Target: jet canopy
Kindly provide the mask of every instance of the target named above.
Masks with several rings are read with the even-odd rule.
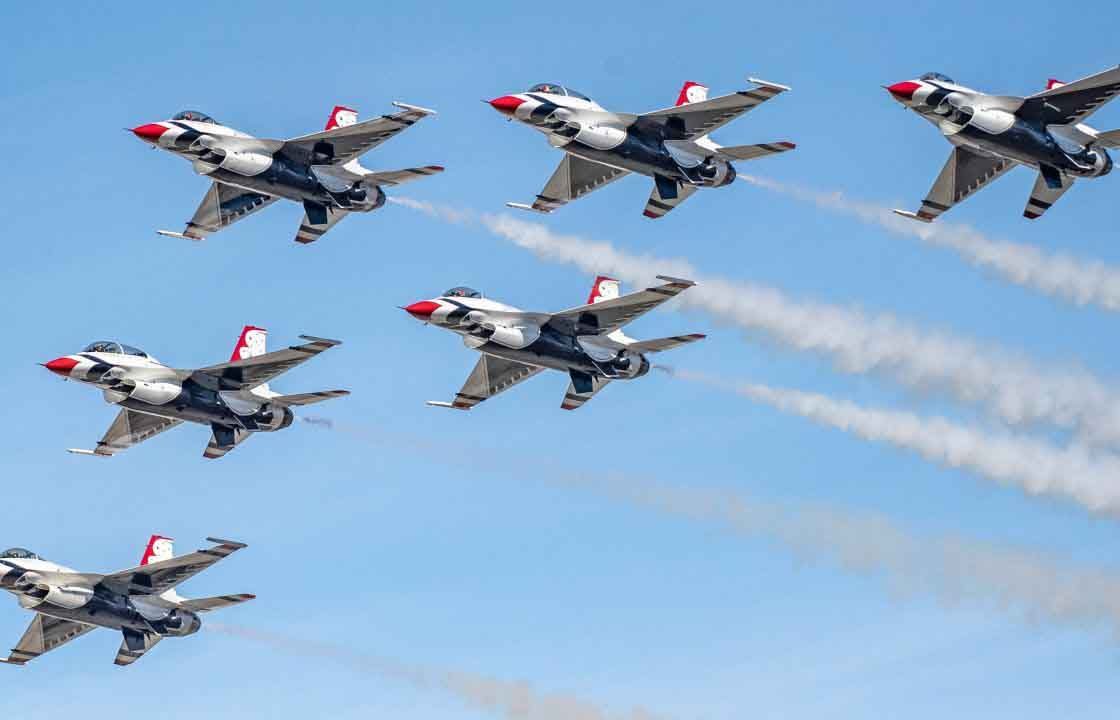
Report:
[[[205,123],[214,124],[218,124],[216,120],[205,114],[197,111],[190,110],[186,110],[178,113],[173,116],[172,120],[180,120]]]
[[[541,83],[535,85],[528,90],[529,93],[535,92],[574,97],[582,100],[591,101],[589,97],[581,93],[557,84],[551,83]]]
[[[457,286],[443,293],[442,297],[455,298],[474,298],[479,299],[483,297],[481,292],[471,288],[463,286]]]
[[[148,358],[149,355],[140,349],[113,341],[96,341],[86,346],[82,352],[93,353],[109,353],[129,355]]]
[[[21,548],[10,548],[1,553],[0,554],[0,559],[12,559],[35,560],[39,560],[42,558],[28,550]]]
[[[924,81],[928,80],[944,82],[952,84],[956,82],[951,78],[943,74],[935,72],[929,72],[920,76],[919,79]]]

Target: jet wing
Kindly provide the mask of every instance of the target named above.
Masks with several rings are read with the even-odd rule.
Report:
[[[569,385],[561,405],[561,409],[574,410],[581,407],[604,387],[611,382],[610,379],[593,376],[580,372],[572,371]]]
[[[555,325],[567,323],[576,334],[599,335],[608,334],[622,327],[671,298],[695,285],[693,281],[659,276],[664,284],[627,295],[593,304],[581,306],[554,314],[549,322]]]
[[[204,613],[238,604],[255,599],[256,596],[251,594],[236,594],[234,595],[229,595],[186,600],[179,603],[179,607],[198,613]]]
[[[171,419],[134,411],[126,408],[121,410],[108,430],[93,450],[83,450],[73,449],[69,451],[78,454],[89,454],[109,457],[181,424],[181,420]]]
[[[789,89],[784,86],[751,79],[760,86],[755,88],[707,100],[655,111],[638,116],[635,122],[638,126],[653,124],[663,125],[670,130],[670,139],[693,139],[710,133],[743,114]]]
[[[283,145],[281,152],[306,160],[314,154],[328,158],[327,164],[342,165],[377,146],[426,117],[435,114],[432,110],[397,103],[393,103],[403,110],[393,114],[288,140]]]
[[[663,177],[656,177],[653,189],[643,212],[646,217],[653,219],[661,218],[680,205],[696,191],[696,186],[683,184]]]
[[[180,371],[181,374],[211,390],[235,390],[250,389],[267,382],[332,347],[339,345],[341,341],[305,336],[300,336],[306,343],[242,360],[224,363],[191,371]]]
[[[1081,122],[1106,103],[1120,94],[1120,66],[1034,95],[1025,99],[1018,112],[1019,116],[1025,119],[1039,120],[1044,124],[1064,124]]]
[[[627,345],[627,349],[636,352],[651,353],[665,351],[706,338],[704,334],[695,333],[693,334],[633,342]]]
[[[204,451],[203,456],[207,459],[216,459],[222,457],[249,437],[252,433],[244,428],[227,426],[214,423],[212,427],[212,437]]]
[[[175,587],[233,553],[246,547],[243,543],[213,538],[207,538],[215,546],[188,554],[156,562],[104,576],[100,584],[115,592],[130,595],[159,595]]]
[[[483,354],[474,369],[452,403],[429,401],[431,406],[468,410],[488,399],[541,372],[543,368]]]
[[[138,631],[126,628],[122,630],[123,638],[114,663],[119,666],[125,666],[130,665],[138,660],[159,643],[162,637],[155,633]]]
[[[349,213],[343,209],[325,206],[311,201],[304,201],[305,213],[295,237],[295,241],[304,244],[308,244],[320,238]]]
[[[629,173],[624,170],[585,159],[565,153],[564,158],[543,189],[530,206],[517,203],[507,203],[511,207],[532,210],[543,213],[550,213],[567,203],[583,196]]]
[[[158,231],[162,234],[196,240],[200,240],[273,203],[278,198],[241,189],[214,181],[193,216],[181,234],[168,231]]]
[[[12,649],[8,659],[0,658],[0,662],[18,665],[22,665],[95,629],[95,626],[67,620],[57,619],[37,613],[15,648]]]
[[[1031,219],[1036,219],[1044,214],[1074,183],[1074,178],[1060,173],[1054,172],[1053,177],[1058,187],[1051,187],[1043,173],[1038,174],[1024,212],[1024,217]]]
[[[931,222],[944,212],[1014,167],[1015,163],[996,157],[981,155],[962,147],[956,146],[917,213],[898,210],[893,211],[898,214],[925,222]]]

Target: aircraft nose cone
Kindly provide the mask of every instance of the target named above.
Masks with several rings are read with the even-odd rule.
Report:
[[[439,307],[437,303],[425,300],[414,303],[403,308],[407,312],[418,319],[428,321],[430,317]]]
[[[520,105],[524,103],[524,100],[513,96],[505,95],[489,101],[489,104],[496,110],[503,113],[512,115]]]
[[[922,86],[912,81],[904,81],[885,87],[896,99],[909,101],[917,90]]]
[[[167,128],[158,124],[150,123],[135,127],[131,130],[136,136],[142,140],[153,143],[157,142],[162,134],[167,131]]]
[[[52,372],[65,376],[69,374],[78,363],[77,361],[69,357],[60,357],[43,364],[44,367]]]

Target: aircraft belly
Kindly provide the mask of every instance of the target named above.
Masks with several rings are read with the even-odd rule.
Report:
[[[207,425],[214,423],[229,425],[237,424],[232,413],[222,407],[215,407],[208,404],[204,406],[192,400],[189,404],[183,404],[179,401],[158,406],[129,398],[116,404],[134,411],[154,416]]]
[[[271,174],[266,172],[261,175],[250,177],[219,169],[207,175],[212,179],[227,185],[251,192],[288,199],[297,202],[301,202],[305,199],[323,203],[322,195],[304,186],[298,186],[274,180],[270,180]]]
[[[539,340],[525,348],[515,349],[490,342],[476,349],[486,354],[505,359],[564,372],[574,369],[597,374],[597,370],[583,352],[568,352],[549,343],[543,343]]]
[[[656,174],[665,175],[680,180],[680,169],[667,153],[660,153],[648,144],[634,139],[632,134],[628,134],[627,140],[617,147],[609,150],[600,150],[575,142],[570,143],[564,147],[565,151],[582,158],[620,169],[651,177]]]
[[[64,608],[53,605],[43,604],[35,607],[34,611],[54,618],[82,623],[108,629],[119,630],[124,627],[133,625],[138,616],[122,603],[107,601],[101,598],[96,598],[85,606],[74,609]]]

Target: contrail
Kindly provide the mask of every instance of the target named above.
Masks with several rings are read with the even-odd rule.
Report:
[[[679,307],[698,309],[746,330],[766,333],[769,337],[795,350],[815,352],[832,358],[837,367],[847,373],[884,372],[912,389],[939,388],[966,402],[978,403],[1010,425],[1050,424],[1077,431],[1086,442],[1120,444],[1120,396],[1100,379],[1080,368],[1042,368],[1027,359],[953,335],[914,326],[888,314],[868,314],[857,309],[790,298],[778,289],[746,282],[699,276],[686,261],[634,255],[606,243],[555,233],[543,225],[503,215],[474,215],[404,198],[393,199],[397,203],[455,223],[481,223],[487,230],[549,261],[572,264],[591,274],[610,273],[629,283],[641,286],[660,273],[696,279],[699,285],[671,301]]]
[[[1047,494],[1070,498],[1093,512],[1120,514],[1120,457],[1079,446],[1058,448],[1042,440],[1008,434],[995,434],[955,423],[945,418],[927,418],[908,412],[866,408],[823,395],[748,383],[734,383],[706,374],[683,370],[668,370],[673,376],[729,392],[855,435],[867,440],[882,442],[917,453],[925,459],[948,467],[964,469],[1003,485],[1017,487],[1032,495]]]
[[[425,690],[433,689],[452,695],[467,706],[513,720],[658,720],[665,717],[640,708],[635,708],[616,714],[588,701],[564,693],[538,693],[528,683],[504,680],[464,671],[425,669],[386,659],[355,652],[342,646],[310,641],[270,632],[218,623],[207,623],[204,627],[210,630],[251,641],[302,657],[310,656],[335,662],[358,672],[370,673]]]
[[[894,590],[906,593],[928,593],[952,609],[963,599],[1014,610],[1032,620],[1095,628],[1107,627],[1120,642],[1120,575],[1116,571],[1076,566],[1071,560],[1024,549],[997,546],[980,540],[950,535],[937,537],[911,534],[885,516],[833,507],[802,504],[794,506],[753,498],[732,490],[671,486],[654,480],[601,472],[576,474],[560,471],[563,461],[539,458],[542,470],[531,479],[557,487],[574,488],[625,504],[731,531],[736,534],[778,542],[800,558],[832,562],[847,570],[885,579]],[[482,458],[494,456],[473,446],[454,453],[444,440],[436,444],[421,436],[414,437],[389,428],[368,429],[341,425],[334,430],[378,446],[410,447],[429,460],[457,468],[468,468],[507,479],[519,487],[527,479],[521,474],[500,469]]]
[[[940,222],[926,224],[902,218],[886,207],[852,199],[839,192],[828,193],[760,177],[740,174],[739,178],[749,183],[883,228],[895,234],[916,238],[928,244],[953,250],[974,265],[994,272],[1011,282],[1081,306],[1092,304],[1111,311],[1120,311],[1120,268],[1098,261],[1082,260],[1063,253],[1047,253],[1035,247],[991,238],[968,226]]]

